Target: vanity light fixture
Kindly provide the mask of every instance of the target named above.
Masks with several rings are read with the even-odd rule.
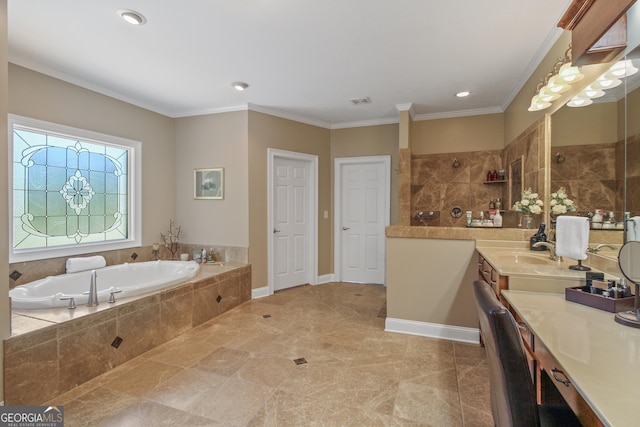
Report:
[[[582,107],[587,106],[592,104],[593,102],[591,99],[577,95],[576,94],[566,105],[570,107]]]
[[[614,88],[621,84],[621,80],[615,78],[611,78],[607,77],[605,73],[596,79],[596,81],[590,87],[601,90],[606,90]]]
[[[119,9],[117,12],[118,14],[123,20],[132,25],[143,25],[147,22],[145,16],[135,11],[127,9]]]
[[[231,84],[231,86],[234,88],[239,91],[243,91],[247,89],[250,86],[246,83],[241,81],[236,81]]]
[[[560,98],[560,95],[570,89],[570,85],[583,79],[584,75],[580,71],[578,67],[572,66],[571,59],[571,44],[566,51],[564,57],[558,60],[537,87],[528,111],[539,111],[550,107],[552,102]]]
[[[638,72],[638,68],[634,67],[631,60],[622,60],[615,63],[604,75],[609,78],[618,79],[630,76]]]
[[[463,98],[468,96],[472,93],[469,91],[461,91],[456,94],[456,97],[461,98]]]
[[[580,95],[591,99],[598,98],[599,98],[605,95],[605,91],[595,88],[591,85],[590,85],[581,92]]]

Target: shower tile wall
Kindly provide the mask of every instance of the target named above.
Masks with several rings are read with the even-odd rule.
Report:
[[[503,198],[508,184],[485,184],[487,172],[504,168],[502,161],[502,150],[458,153],[412,155],[411,197],[412,201],[411,225],[420,225],[415,218],[416,213],[420,211],[427,213],[431,211],[435,213],[434,218],[426,220],[424,225],[433,226],[464,227],[466,223],[464,211],[472,210],[474,217],[479,217],[479,211],[488,211],[490,199]],[[463,215],[459,218],[455,218],[450,215],[450,209],[455,206],[462,207]],[[460,165],[457,169],[452,166],[454,159],[458,160]]]
[[[551,191],[555,192],[559,187],[566,187],[569,197],[577,204],[579,213],[592,212],[596,209],[602,209],[606,212],[613,210],[618,218],[622,218],[622,180],[616,176],[616,171],[624,169],[616,167],[618,151],[623,154],[617,147],[623,144],[609,143],[555,147],[551,160]],[[555,153],[560,152],[565,158],[565,162],[557,163]]]

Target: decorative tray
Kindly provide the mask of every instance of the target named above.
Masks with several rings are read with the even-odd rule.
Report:
[[[576,287],[569,287],[565,289],[565,299],[577,303],[585,305],[613,313],[631,310],[634,308],[634,296],[619,298],[612,298],[584,291],[582,286]]]

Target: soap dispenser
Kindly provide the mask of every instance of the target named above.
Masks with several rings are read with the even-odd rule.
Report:
[[[541,242],[547,242],[547,237],[545,233],[544,233],[546,226],[545,222],[541,222],[537,233],[530,237],[530,250],[535,251],[546,251],[547,247],[543,246],[543,245],[534,248],[534,244]]]

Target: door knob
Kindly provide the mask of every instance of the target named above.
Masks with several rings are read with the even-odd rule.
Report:
[[[274,235],[276,233],[278,233],[282,231],[275,228],[273,230]]]
[[[345,231],[349,230],[351,228],[349,227],[344,227],[343,225],[342,229]]]

